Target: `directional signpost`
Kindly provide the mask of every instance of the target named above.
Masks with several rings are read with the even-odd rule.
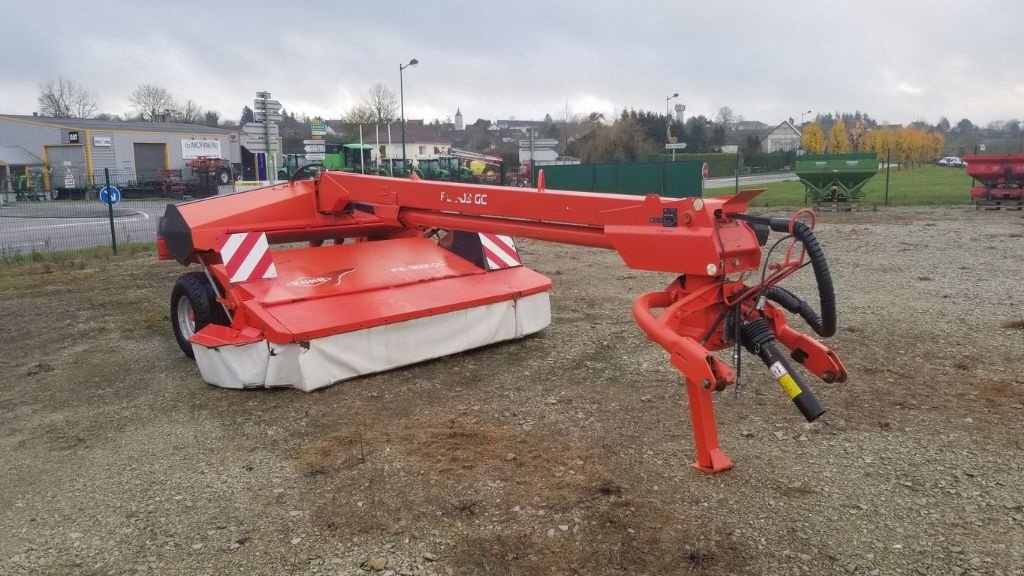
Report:
[[[311,139],[304,141],[305,159],[311,162],[323,162],[326,157],[325,153],[326,149],[324,138],[327,133],[327,127],[320,117],[315,117],[311,124]]]
[[[278,100],[272,100],[270,92],[256,92],[253,109],[255,121],[246,123],[242,128],[243,134],[241,144],[248,150],[256,155],[257,180],[273,180],[276,175],[276,168],[275,155],[280,152],[278,123],[284,118],[281,113],[282,105]]]

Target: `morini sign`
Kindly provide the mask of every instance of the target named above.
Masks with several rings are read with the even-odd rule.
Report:
[[[182,156],[183,159],[193,159],[201,157],[216,158],[222,158],[221,153],[221,144],[219,140],[187,140],[183,139],[181,142]]]

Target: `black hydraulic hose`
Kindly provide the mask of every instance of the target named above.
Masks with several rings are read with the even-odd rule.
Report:
[[[764,297],[778,304],[791,313],[799,315],[810,326],[818,333],[821,334],[822,319],[812,306],[804,300],[783,287],[777,286],[772,286],[764,291]]]
[[[823,338],[835,335],[837,324],[837,317],[835,293],[833,283],[824,251],[810,226],[799,220],[792,221],[784,218],[768,218],[743,214],[734,214],[735,218],[753,223],[768,224],[771,230],[790,234],[803,244],[812,267],[818,288],[821,312],[819,316],[803,301],[788,291],[783,294],[775,288],[765,291],[765,296],[770,298],[769,293],[776,290],[773,294],[778,300],[771,298],[792,312],[800,314],[814,331]],[[795,307],[791,310],[787,303],[791,304]]]
[[[775,337],[764,318],[757,318],[742,325],[741,333],[744,346],[752,353],[758,356],[769,369],[772,375],[808,422],[812,422],[825,413],[824,409],[798,372],[794,371],[784,354],[778,348]]]

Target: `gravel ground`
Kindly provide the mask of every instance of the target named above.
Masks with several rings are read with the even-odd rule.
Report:
[[[0,574],[399,574],[436,575],[625,574],[1024,574],[1024,369],[1024,316],[1019,293],[1024,271],[1024,217],[953,208],[824,215],[819,230],[834,270],[840,301],[840,331],[831,341],[851,372],[847,384],[814,386],[829,412],[813,426],[805,423],[756,360],[747,356],[740,399],[730,391],[716,398],[721,444],[737,468],[711,477],[691,470],[692,438],[681,380],[660,348],[644,340],[628,313],[634,296],[669,283],[668,276],[629,271],[610,252],[530,242],[523,249],[526,262],[554,279],[552,326],[534,337],[334,386],[321,392],[220,390],[203,384],[193,363],[177,352],[167,321],[167,296],[180,267],[144,256],[0,268],[0,312],[4,353],[0,358]],[[812,277],[804,272],[787,286],[810,296]]]

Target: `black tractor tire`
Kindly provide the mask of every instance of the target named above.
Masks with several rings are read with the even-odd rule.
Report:
[[[217,182],[219,186],[228,185],[232,183],[231,172],[228,168],[220,168],[217,173]]]
[[[171,293],[170,312],[170,320],[176,341],[184,354],[190,358],[195,358],[190,338],[193,334],[209,324],[230,325],[227,314],[223,307],[216,299],[216,293],[205,273],[201,271],[187,272],[178,278]]]

